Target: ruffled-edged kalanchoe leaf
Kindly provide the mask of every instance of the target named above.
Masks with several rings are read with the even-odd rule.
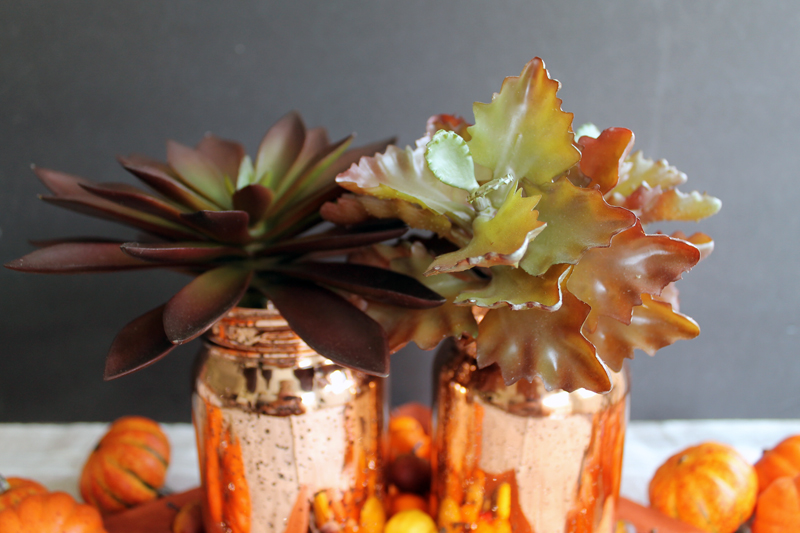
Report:
[[[599,191],[574,186],[567,178],[561,178],[555,182],[537,187],[523,180],[523,186],[529,196],[536,195],[542,198],[537,206],[540,221],[546,223],[546,227],[530,244],[519,266],[530,274],[536,276],[543,274],[556,264],[576,264],[585,252],[591,248],[608,246],[614,235],[632,226],[636,220],[635,215],[628,210],[608,205]]]
[[[536,58],[526,64],[519,77],[510,77],[505,79],[499,93],[494,95],[491,103],[474,103],[475,125],[468,129],[471,136],[469,146],[476,163],[492,170],[495,177],[510,174],[517,178],[525,177],[534,184],[544,184],[563,173],[579,161],[580,154],[573,144],[573,135],[571,130],[572,114],[561,111],[561,101],[556,94],[560,86],[559,82],[550,78],[541,59]]]
[[[698,248],[687,242],[664,235],[646,235],[638,221],[635,226],[616,235],[608,248],[594,248],[586,252],[575,267],[567,283],[570,292],[591,307],[592,313],[587,322],[588,331],[594,331],[599,316],[610,317],[629,325],[633,308],[642,304],[641,294],[658,295],[666,285],[679,279],[699,261],[700,255]]]
[[[549,388],[559,388],[570,391],[582,388],[600,392],[610,390],[611,383],[606,371],[595,352],[595,348],[581,333],[581,328],[591,308],[564,289],[561,306],[555,311],[536,309],[516,310],[506,307],[489,310],[479,325],[477,352],[478,367],[484,368],[496,362],[507,385],[522,379],[530,381],[539,376]]]
[[[636,151],[625,160],[629,164],[621,174],[617,185],[607,193],[613,198],[617,195],[625,197],[631,194],[639,187],[645,183],[652,188],[658,186],[665,190],[682,184],[687,181],[687,176],[665,160],[654,161],[644,157],[641,151]]]
[[[690,193],[683,193],[674,188],[663,191],[658,187],[652,189],[644,183],[630,196],[621,205],[637,213],[643,225],[660,221],[698,221],[714,214],[720,210],[721,203],[718,199],[707,194],[694,191]]]
[[[451,274],[442,274],[427,277],[423,274],[434,257],[421,242],[402,242],[395,246],[378,245],[355,252],[349,258],[351,262],[383,268],[388,268],[416,279],[448,301],[439,307],[424,309],[401,309],[395,306],[369,301],[365,312],[380,324],[387,333],[391,352],[398,350],[410,342],[415,342],[420,348],[428,350],[435,348],[443,339],[450,337],[469,337],[474,338],[477,334],[477,324],[470,307],[453,305],[453,300],[459,293],[484,286],[487,282],[471,272]]]
[[[561,305],[561,287],[569,272],[569,264],[553,265],[545,274],[538,276],[532,276],[521,269],[507,266],[495,266],[490,269],[491,277],[489,284],[476,290],[467,290],[460,293],[454,302],[459,305],[475,305],[487,308],[495,308],[507,306],[514,310],[538,308],[550,311],[556,311]]]
[[[621,165],[624,171],[630,164],[625,162],[634,143],[634,136],[632,132],[624,128],[608,128],[602,132],[595,138],[587,136],[579,138],[578,143],[582,149],[582,153],[579,167],[581,172],[588,178],[587,187],[596,187],[605,194],[616,186],[619,180]]]
[[[342,298],[339,293],[418,308],[440,305],[442,298],[411,277],[370,267],[312,262],[319,259],[401,236],[408,228],[400,221],[368,221],[323,231],[319,208],[345,191],[334,182],[337,174],[364,157],[385,149],[387,141],[348,150],[353,136],[331,143],[323,128],[306,130],[298,114],[290,112],[268,131],[253,162],[240,144],[207,135],[194,149],[172,141],[167,144],[168,165],[137,155],[119,159],[124,166],[155,192],[147,192],[125,183],[98,184],[72,175],[44,169],[34,170],[53,195],[47,201],[85,213],[124,223],[147,233],[133,242],[100,240],[92,238],[47,242],[45,247],[6,265],[22,271],[57,273],[99,272],[162,267],[197,276],[165,305],[141,316],[123,329],[110,351],[105,375],[109,380],[152,363],[177,345],[198,337],[240,300],[249,288],[258,287],[278,299],[275,303],[322,354],[373,373],[385,374],[389,355],[378,324]],[[324,341],[315,328],[310,328],[302,315],[319,316],[313,302],[318,300],[328,314],[338,315],[322,336],[337,330],[338,340]],[[298,287],[302,295],[288,296],[289,287]],[[276,288],[276,278],[287,284]],[[466,213],[471,207],[465,201],[462,208]]]
[[[584,327],[584,336],[595,345],[598,355],[611,370],[620,371],[625,358],[634,359],[634,348],[639,348],[652,356],[659,349],[672,344],[678,340],[686,340],[694,338],[700,333],[699,327],[694,320],[674,310],[670,303],[659,301],[648,295],[642,294],[642,304],[633,308],[631,322],[627,325],[613,318],[603,316],[599,317],[596,329],[591,331]]]

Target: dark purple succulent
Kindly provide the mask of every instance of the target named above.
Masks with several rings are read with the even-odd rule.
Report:
[[[361,158],[386,149],[387,141],[348,150],[352,136],[331,144],[323,128],[306,130],[298,113],[288,113],[266,133],[253,163],[240,144],[207,135],[194,149],[171,141],[167,145],[167,165],[138,155],[119,158],[121,165],[155,191],[150,193],[125,183],[97,183],[60,172],[39,168],[33,169],[53,195],[41,197],[49,203],[137,228],[147,235],[140,243],[83,238],[45,242],[41,248],[4,266],[16,270],[39,273],[85,273],[169,267],[196,276],[166,303],[133,320],[117,334],[106,359],[105,379],[113,379],[152,364],[176,347],[201,335],[245,297],[251,301],[271,300],[296,332],[314,349],[335,362],[373,374],[387,376],[389,355],[385,331],[376,322],[347,300],[347,292],[374,301],[415,308],[440,306],[444,299],[411,277],[378,267],[327,261],[333,255],[401,236],[408,229],[402,222],[391,220],[328,228],[320,225],[319,207],[342,193],[334,177]]]

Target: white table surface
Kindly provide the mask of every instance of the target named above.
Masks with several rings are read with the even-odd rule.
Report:
[[[621,494],[636,501],[647,504],[647,485],[655,469],[668,457],[686,447],[707,440],[714,440],[732,445],[749,461],[754,462],[760,457],[763,449],[771,447],[787,436],[800,433],[800,420],[701,420],[695,421],[631,422],[627,432]],[[108,425],[97,423],[78,423],[74,424],[0,424],[0,472],[5,476],[21,476],[38,480],[51,490],[63,490],[78,497],[78,479],[83,464]],[[167,486],[174,491],[181,491],[197,486],[199,482],[194,433],[191,424],[163,424],[172,446],[172,461],[168,471]]]

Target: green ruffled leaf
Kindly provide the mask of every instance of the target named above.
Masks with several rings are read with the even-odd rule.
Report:
[[[533,309],[516,311],[506,307],[489,310],[480,324],[477,348],[477,362],[481,369],[494,363],[498,364],[506,384],[510,385],[521,379],[531,381],[536,377],[541,377],[548,389],[560,388],[570,392],[582,387],[599,393],[610,390],[611,383],[604,367],[596,355],[594,346],[581,333],[581,327],[591,308],[564,289],[562,296],[562,306],[556,311]]]
[[[499,265],[517,266],[525,253],[529,244],[544,228],[544,223],[538,220],[537,204],[540,196],[522,197],[522,190],[518,190],[507,198],[496,214],[480,214],[473,222],[474,236],[467,246],[457,251],[438,256],[428,269],[426,275],[442,272],[462,271],[475,266],[489,267]]]
[[[550,79],[541,59],[535,58],[525,66],[520,76],[506,78],[499,93],[494,95],[491,103],[474,103],[475,125],[467,129],[472,137],[468,144],[475,162],[492,170],[495,177],[511,174],[518,179],[524,177],[534,184],[545,184],[566,171],[580,160],[580,154],[573,144],[573,134],[571,130],[572,114],[561,111],[561,100],[555,95],[560,86],[558,81]]]
[[[541,194],[541,199],[537,207],[540,221],[547,224],[541,233],[532,241],[519,265],[523,269],[531,275],[537,276],[546,272],[555,264],[577,264],[584,253],[591,248],[608,246],[614,235],[632,226],[636,220],[635,215],[628,210],[608,205],[599,191],[580,188],[575,186],[565,177],[552,184],[537,188],[523,180],[523,186],[529,196]]]
[[[425,158],[431,171],[441,182],[456,188],[471,192],[480,186],[475,177],[475,170],[473,160],[468,147],[466,141],[457,134],[451,131],[440,130],[436,133],[426,147]]]
[[[491,268],[491,280],[488,285],[477,290],[465,291],[458,295],[454,303],[458,305],[475,305],[486,308],[495,308],[507,306],[514,310],[538,308],[550,311],[556,310],[561,304],[561,286],[568,273],[569,265],[554,265],[548,272],[541,276],[532,276],[520,269],[506,266],[496,266]]]

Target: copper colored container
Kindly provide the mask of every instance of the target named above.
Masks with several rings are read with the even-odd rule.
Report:
[[[478,370],[474,357],[476,345],[449,341],[438,352],[435,418],[434,494],[441,526],[457,515],[463,525],[450,527],[466,531],[476,528],[475,517],[494,522],[496,528],[517,533],[612,533],[614,524],[614,513],[620,485],[624,436],[628,413],[628,385],[626,370],[613,376],[613,389],[607,394],[597,394],[581,389],[572,393],[558,390],[547,391],[541,381],[529,382],[522,380],[507,388],[496,365]],[[504,496],[507,519],[496,515]]]
[[[383,425],[385,417],[384,380],[339,366],[315,352],[293,332],[273,306],[263,309],[236,308],[216,324],[205,338],[204,346],[198,357],[193,398],[193,418],[196,430],[202,484],[204,492],[203,513],[207,533],[262,533],[283,532],[294,505],[302,497],[326,503],[324,521],[330,531],[358,523],[360,509],[368,497],[382,495]]]

